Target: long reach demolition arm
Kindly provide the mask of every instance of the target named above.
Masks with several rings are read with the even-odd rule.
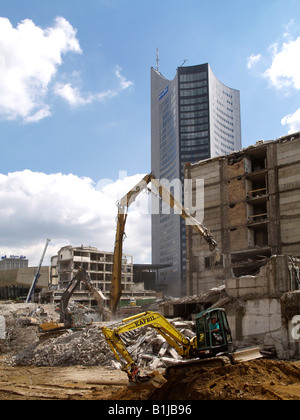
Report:
[[[175,198],[172,194],[152,173],[148,174],[137,184],[117,203],[118,207],[117,225],[114,249],[113,265],[112,280],[110,296],[110,309],[113,314],[115,313],[122,294],[121,283],[121,270],[122,264],[123,242],[125,231],[125,226],[128,212],[128,208],[141,192],[147,188],[150,192],[154,192],[148,188],[148,184],[151,182],[158,192],[159,197],[179,214],[185,220],[189,220],[191,225],[194,230],[202,235],[209,246],[211,252],[215,252],[215,256],[216,262],[219,258],[219,255],[216,242],[209,230],[204,226],[185,209]]]

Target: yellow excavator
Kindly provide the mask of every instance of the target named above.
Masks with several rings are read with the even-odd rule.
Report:
[[[191,368],[194,369],[198,366],[211,367],[222,366],[229,363],[233,364],[263,357],[257,348],[251,348],[233,352],[233,345],[231,332],[224,308],[215,308],[199,313],[195,318],[195,335],[192,339],[185,336],[172,325],[167,319],[157,312],[146,312],[124,319],[119,323],[113,324],[109,326],[104,326],[101,328],[106,340],[115,356],[118,361],[123,361],[122,370],[127,373],[130,384],[137,385],[141,385],[145,384],[147,388],[153,388],[161,386],[166,381],[164,377],[157,372],[153,372],[149,375],[141,376],[138,364],[134,361],[121,337],[124,333],[147,326],[156,330],[177,352],[182,357],[183,361],[173,366],[167,368],[166,375],[176,373],[182,370],[186,371]]]
[[[123,250],[123,242],[125,231],[125,226],[127,218],[129,206],[137,197],[142,191],[147,190],[152,193],[159,196],[161,200],[167,204],[172,208],[185,220],[187,220],[194,230],[202,235],[208,244],[210,249],[215,255],[215,261],[219,261],[219,254],[217,248],[217,244],[210,231],[205,227],[185,209],[179,201],[177,201],[170,191],[155,177],[153,172],[148,174],[125,195],[118,203],[117,225],[114,250],[113,265],[112,279],[110,295],[110,309],[113,315],[115,314],[122,294],[121,281],[122,254]],[[151,181],[156,190],[155,192],[147,187]]]

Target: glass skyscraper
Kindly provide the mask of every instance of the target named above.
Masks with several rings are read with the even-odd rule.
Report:
[[[212,157],[229,153],[241,149],[240,92],[224,85],[215,77],[208,63],[196,66],[178,67],[174,80],[168,80],[155,69],[151,67],[151,168],[157,178],[161,180],[168,180],[171,185],[176,185],[175,180],[180,180],[183,185],[184,173],[184,165],[188,162],[192,163]],[[152,214],[152,264],[169,264],[168,268],[160,270],[158,282],[165,285],[167,289],[167,293],[178,296],[184,293],[185,279],[185,252],[186,248],[185,237],[185,223],[178,214],[164,212],[160,211],[159,214]]]

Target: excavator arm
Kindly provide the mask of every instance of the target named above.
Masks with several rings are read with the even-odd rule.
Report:
[[[141,192],[146,189],[155,194],[152,190],[148,188],[148,184],[152,182],[158,192],[159,197],[172,208],[177,211],[184,220],[189,220],[192,228],[202,235],[209,246],[211,252],[215,252],[215,256],[216,260],[219,260],[219,254],[217,248],[217,244],[210,231],[192,216],[189,213],[175,198],[172,194],[152,173],[148,174],[132,189],[117,203],[118,207],[117,224],[114,251],[113,264],[112,281],[110,295],[110,309],[113,314],[115,313],[122,294],[121,283],[122,254],[123,252],[123,242],[125,231],[125,226],[128,212],[128,208]]]
[[[117,360],[120,361],[121,357],[125,360],[125,364],[121,369],[127,373],[130,382],[137,382],[140,380],[138,372],[138,367],[128,351],[125,344],[121,338],[121,334],[147,326],[154,328],[183,358],[190,358],[190,352],[194,346],[194,339],[191,340],[182,335],[169,321],[160,314],[156,312],[146,312],[127,318],[123,319],[121,324],[115,324],[101,328],[104,335]]]
[[[78,287],[81,281],[84,283],[90,293],[96,301],[98,306],[99,311],[104,314],[105,310],[105,301],[107,298],[103,295],[101,291],[97,290],[93,285],[89,276],[87,272],[83,267],[79,267],[77,272],[68,285],[67,288],[62,295],[60,302],[60,323],[67,324],[68,312],[68,306],[70,299],[74,292]]]
[[[133,201],[135,201],[136,197],[145,189],[152,178],[152,174],[148,174],[132,189],[117,203],[118,207],[117,224],[115,240],[113,260],[113,264],[112,279],[110,295],[110,309],[113,314],[115,314],[119,302],[122,294],[121,281],[122,263],[123,247],[123,243],[125,232],[125,224],[126,224],[128,208]]]
[[[83,272],[79,269],[75,275],[69,283],[66,289],[62,294],[59,306],[60,318],[59,322],[65,324],[66,322],[68,305],[71,297],[75,291],[78,287],[83,277]]]
[[[93,297],[96,300],[99,312],[103,315],[104,321],[107,316],[108,309],[105,304],[105,302],[107,299],[101,291],[96,289],[92,283],[91,279],[87,272],[83,267],[79,267],[77,272],[69,283],[66,289],[63,293],[59,305],[59,311],[60,315],[59,324],[52,321],[39,324],[39,327],[42,332],[49,332],[61,329],[66,328],[74,327],[74,322],[72,314],[69,310],[68,307],[70,299],[81,282],[83,282],[89,292]]]

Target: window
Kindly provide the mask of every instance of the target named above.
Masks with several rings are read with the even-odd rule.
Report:
[[[180,90],[180,95],[181,97],[188,96],[194,96],[203,94],[207,93],[207,87],[203,87],[203,88],[192,89],[184,90]]]
[[[200,72],[200,73],[182,74],[180,76],[180,82],[191,82],[206,79],[207,77],[207,72]]]

